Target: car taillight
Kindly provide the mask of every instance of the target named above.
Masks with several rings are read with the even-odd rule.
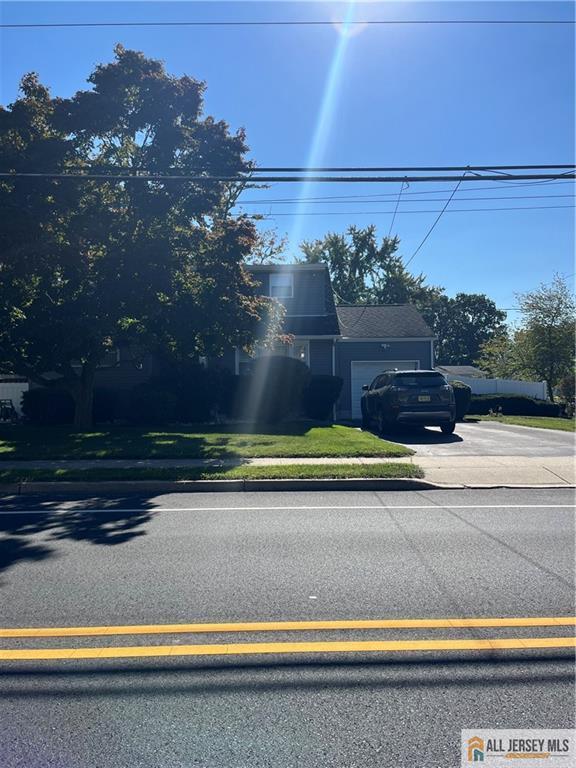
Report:
[[[400,403],[405,403],[409,401],[409,396],[410,392],[409,389],[397,387],[392,387],[391,389],[393,400]]]
[[[452,403],[454,401],[453,388],[449,385],[443,385],[440,390],[440,399],[444,402],[448,402]]]

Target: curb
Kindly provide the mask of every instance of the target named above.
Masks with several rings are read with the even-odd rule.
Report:
[[[162,481],[106,481],[76,482],[72,481],[46,482],[24,482],[0,487],[0,495],[60,494],[84,494],[97,492],[99,494],[127,494],[150,493],[161,494],[178,493],[291,491],[369,491],[430,490],[440,487],[464,487],[462,486],[441,486],[419,479],[352,478],[346,479],[234,480]]]
[[[419,479],[402,479],[353,478],[349,479],[230,480],[196,481],[155,481],[27,482],[15,484],[0,485],[0,496],[17,495],[52,494],[56,495],[97,493],[102,494],[151,494],[237,492],[346,491],[401,491],[487,489],[572,489],[576,489],[576,485],[562,484],[546,485],[497,483],[493,484],[442,484]]]

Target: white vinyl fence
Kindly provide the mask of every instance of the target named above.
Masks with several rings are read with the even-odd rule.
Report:
[[[504,394],[523,395],[537,399],[546,400],[548,396],[546,382],[535,382],[516,380],[498,379],[471,378],[451,375],[446,375],[446,379],[450,381],[458,380],[470,386],[473,394],[481,395],[484,394]]]
[[[0,399],[11,399],[15,409],[20,416],[22,412],[21,407],[21,402],[22,394],[29,389],[29,384],[25,382],[0,382]]]

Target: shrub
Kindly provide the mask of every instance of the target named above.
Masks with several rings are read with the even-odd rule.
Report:
[[[456,380],[451,382],[454,392],[456,407],[456,421],[462,421],[469,409],[472,395],[471,387],[463,382]]]
[[[62,389],[43,387],[37,387],[24,392],[22,398],[22,412],[26,419],[34,425],[43,426],[69,424],[73,423],[75,406],[74,401],[70,393]]]
[[[481,415],[487,415],[490,410],[496,411],[501,407],[503,415],[545,416],[556,417],[560,416],[560,407],[558,404],[539,400],[525,396],[517,395],[495,394],[491,395],[472,395],[469,413]]]
[[[174,390],[165,381],[151,380],[138,385],[131,390],[128,410],[126,415],[129,422],[135,425],[145,425],[150,424],[161,425],[170,423],[176,420],[178,401]]]
[[[331,419],[333,414],[333,407],[341,393],[343,382],[342,378],[330,375],[312,375],[302,393],[302,408],[304,415],[312,419],[325,420]]]
[[[234,408],[234,415],[242,420],[261,423],[276,423],[288,417],[298,415],[300,411],[302,393],[309,380],[310,374],[308,367],[299,360],[284,356],[268,356],[256,359],[250,376],[241,377],[238,383]]]

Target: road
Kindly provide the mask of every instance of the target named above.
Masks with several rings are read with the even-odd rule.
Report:
[[[515,490],[299,494],[183,494],[163,497],[65,500],[27,497],[0,499],[2,627],[56,628],[99,626],[129,633],[107,635],[0,638],[1,649],[52,649],[63,656],[66,649],[104,648],[113,658],[0,661],[1,720],[0,763],[3,768],[55,766],[133,768],[296,766],[443,768],[459,765],[461,728],[516,727],[551,728],[574,727],[574,652],[558,640],[575,632],[570,626],[399,627],[402,620],[427,619],[517,617],[574,617],[574,493],[569,490]],[[219,622],[275,622],[363,619],[397,621],[388,628],[288,631],[280,625],[258,632],[248,630],[181,633],[175,627],[120,630],[119,626]],[[153,645],[171,646],[174,654],[186,654],[192,644],[296,642],[307,643],[305,653],[145,656]],[[313,642],[407,642],[432,640],[444,647],[432,649],[316,653]],[[536,640],[545,636],[560,647],[487,650],[480,647],[487,638]],[[458,650],[461,639],[479,649]],[[127,659],[113,649],[133,647]]]
[[[473,423],[458,423],[454,435],[443,435],[438,428],[430,428],[419,430],[404,430],[384,435],[388,439],[398,442],[416,450],[418,456],[515,456],[538,457],[574,457],[575,439],[574,433],[545,429],[500,424],[484,421]]]

